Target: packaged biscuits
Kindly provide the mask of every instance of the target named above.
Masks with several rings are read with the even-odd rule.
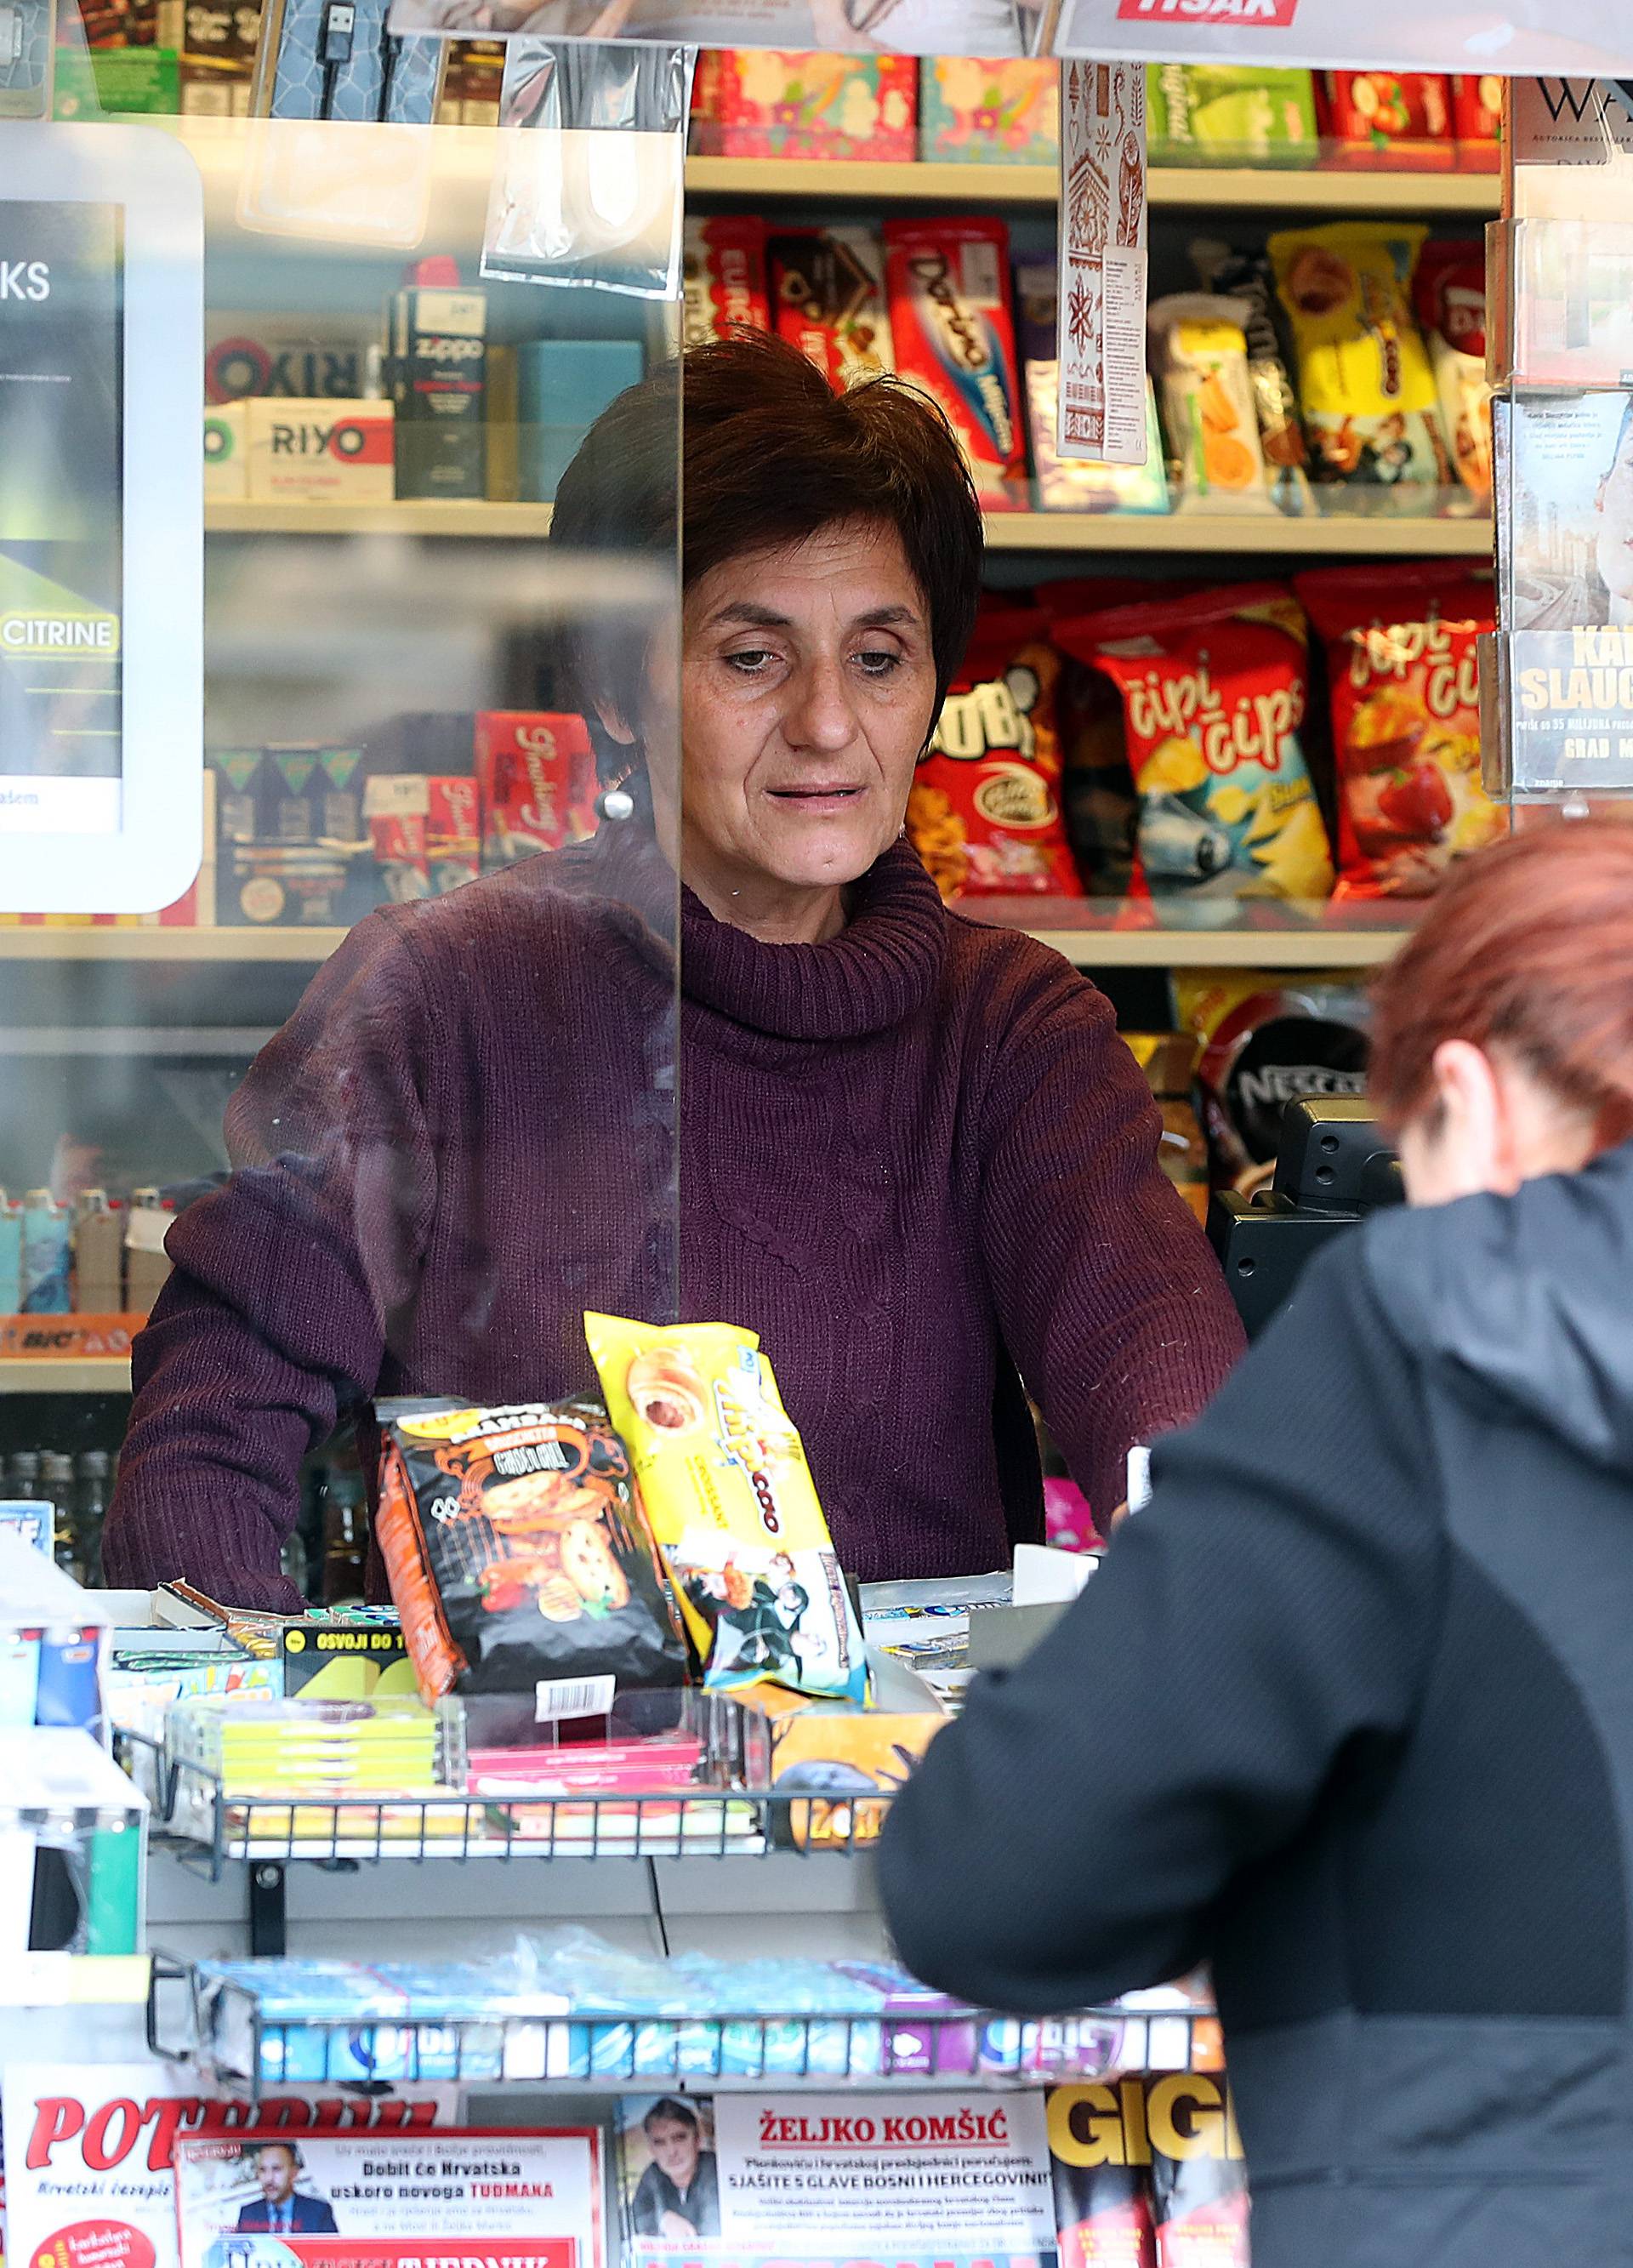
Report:
[[[945,217],[929,220],[892,220],[885,227],[890,313],[898,372],[931,395],[949,421],[963,448],[979,497],[986,509],[1026,509],[1028,503],[1021,408],[1009,283],[1009,239],[1004,224],[997,218]]]
[[[1276,233],[1268,243],[1279,298],[1293,334],[1298,389],[1310,448],[1311,478],[1351,490],[1356,508],[1387,509],[1402,497],[1421,511],[1423,491],[1453,482],[1434,371],[1411,306],[1415,267],[1427,232],[1422,226],[1346,222]]]
[[[710,1688],[730,1690],[768,1678],[808,1693],[862,1702],[867,1688],[863,1639],[800,1442],[754,1333],[723,1323],[658,1327],[589,1312],[584,1320],[591,1350],[614,1422],[628,1442],[645,1506]]]
[[[548,1685],[573,1689],[582,1705],[555,1714],[601,1714],[616,1690],[682,1683],[687,1663],[624,1447],[599,1404],[586,1399],[478,1409],[444,1400],[397,1400],[378,1405],[384,1441],[377,1535],[421,1691],[428,1701],[450,1692],[526,1692]]]
[[[864,226],[837,225],[780,230],[767,239],[772,320],[777,334],[799,348],[827,376],[836,391],[893,369],[894,361],[889,315],[886,305],[882,249],[876,233]]]
[[[1172,295],[1153,304],[1148,318],[1169,451],[1179,469],[1175,509],[1269,512],[1272,507],[1248,364],[1247,328],[1252,312],[1247,302],[1234,298],[1200,293]]]
[[[1291,594],[1276,585],[1248,585],[1141,603],[1054,625],[1057,644],[1107,676],[1122,697],[1128,756],[1138,799],[1137,860],[1130,894],[1148,894],[1159,921],[1180,926],[1216,926],[1269,901],[1319,914],[1332,887],[1331,854],[1301,745],[1307,688],[1305,621]]]
[[[1062,758],[1055,703],[1062,666],[1041,609],[995,607],[984,610],[916,775],[906,813],[908,837],[947,902],[976,895],[1080,895],[1081,887],[1067,839],[1062,804]]]
[[[769,330],[771,323],[767,283],[766,229],[764,220],[754,215],[718,215],[711,217],[688,216],[685,225],[683,269],[683,323],[685,345],[689,349],[728,335],[736,328]]]
[[[1486,795],[1482,781],[1476,640],[1495,626],[1491,581],[1450,563],[1415,562],[1377,568],[1321,570],[1296,578],[1295,587],[1327,649],[1338,795],[1340,897],[1365,899],[1423,895],[1431,890],[1449,863],[1493,840],[1506,829],[1504,812]]]

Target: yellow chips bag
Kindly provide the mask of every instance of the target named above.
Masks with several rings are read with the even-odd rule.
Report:
[[[805,1692],[863,1701],[867,1685],[862,1638],[800,1441],[754,1333],[723,1323],[660,1327],[587,1312],[586,1333],[614,1425],[628,1446],[650,1521],[711,1688],[729,1690],[769,1676]]]

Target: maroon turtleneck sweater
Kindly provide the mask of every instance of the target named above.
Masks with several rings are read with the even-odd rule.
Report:
[[[179,1218],[167,1241],[176,1269],[135,1350],[136,1398],[104,1544],[108,1580],[130,1585],[182,1576],[231,1603],[296,1609],[278,1555],[298,1513],[298,1468],[305,1451],[376,1395],[441,1393],[495,1403],[593,1388],[582,1310],[728,1320],[758,1330],[804,1440],[842,1562],[864,1580],[973,1572],[1005,1563],[1011,1538],[1041,1534],[1041,1497],[1018,1369],[1095,1506],[1118,1503],[1128,1447],[1195,1416],[1240,1350],[1239,1324],[1202,1233],[1157,1166],[1159,1116],[1101,995],[1059,957],[1023,937],[949,914],[911,850],[894,847],[857,887],[845,931],[822,946],[765,946],[682,895],[677,1135],[674,966],[651,856],[619,831],[430,902],[379,910],[352,932],[234,1096],[226,1121],[233,1179]]]

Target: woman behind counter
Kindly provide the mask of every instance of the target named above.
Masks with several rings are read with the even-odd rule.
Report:
[[[295,1610],[279,1554],[299,1514],[299,1462],[346,1415],[360,1417],[376,1395],[438,1392],[491,1403],[594,1390],[581,1312],[664,1313],[675,1291],[650,1192],[679,1187],[679,1311],[758,1330],[804,1439],[842,1561],[864,1580],[989,1570],[1042,1528],[1040,1473],[1019,1371],[1095,1506],[1119,1503],[1128,1448],[1195,1415],[1239,1351],[1236,1318],[1200,1230],[1158,1167],[1158,1112],[1095,987],[1043,946],[948,912],[901,831],[909,784],[974,622],[982,559],[981,515],[950,429],[920,394],[885,379],[837,396],[792,348],[748,336],[686,357],[679,733],[661,652],[585,640],[577,688],[628,792],[652,811],[665,866],[638,818],[434,901],[378,910],[349,934],[232,1099],[226,1124],[234,1175],[169,1231],[174,1271],[134,1351],[136,1399],[103,1547],[110,1582],[187,1579],[232,1604]],[[598,421],[559,486],[551,541],[572,552],[675,543],[675,366],[623,394]],[[679,1120],[648,1103],[666,1085],[675,961],[661,909],[681,874]],[[679,741],[684,797],[661,759]]]

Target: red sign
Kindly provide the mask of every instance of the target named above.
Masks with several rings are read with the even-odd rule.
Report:
[[[1180,25],[1229,24],[1246,28],[1290,28],[1293,23],[1298,0],[1118,0],[1117,19]]]

